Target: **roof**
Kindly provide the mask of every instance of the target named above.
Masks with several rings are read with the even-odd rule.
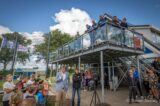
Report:
[[[160,34],[160,28],[154,26],[152,25],[147,24],[143,25],[134,25],[129,27],[134,28],[146,28],[151,29],[151,30],[156,32]]]

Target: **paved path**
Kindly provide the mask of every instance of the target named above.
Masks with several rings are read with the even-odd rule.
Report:
[[[114,91],[105,90],[105,102],[110,104],[112,106],[160,106],[160,103],[156,103],[152,101],[139,100],[140,104],[132,103],[134,104],[128,104],[128,90],[124,88],[125,89],[119,89],[119,91],[113,92]],[[81,106],[89,106],[93,92],[85,91],[81,91]],[[71,98],[71,89],[70,89],[68,94],[68,98],[72,99]],[[102,90],[98,90],[99,97],[101,98],[101,93],[100,91]]]

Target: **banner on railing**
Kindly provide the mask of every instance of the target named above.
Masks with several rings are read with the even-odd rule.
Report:
[[[134,47],[140,49],[141,47],[141,42],[139,37],[134,37]]]

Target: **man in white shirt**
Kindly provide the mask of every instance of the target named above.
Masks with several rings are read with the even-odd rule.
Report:
[[[6,76],[6,81],[3,85],[4,94],[3,97],[3,101],[2,99],[3,103],[3,106],[9,106],[9,101],[10,97],[15,93],[13,92],[15,88],[14,82],[13,84],[12,79],[12,75],[10,74]]]

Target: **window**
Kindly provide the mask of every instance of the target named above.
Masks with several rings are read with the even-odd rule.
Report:
[[[152,32],[152,39],[155,44],[157,41],[156,36],[154,32]]]
[[[154,43],[160,43],[160,34],[156,33],[157,32],[152,32],[152,39]]]

